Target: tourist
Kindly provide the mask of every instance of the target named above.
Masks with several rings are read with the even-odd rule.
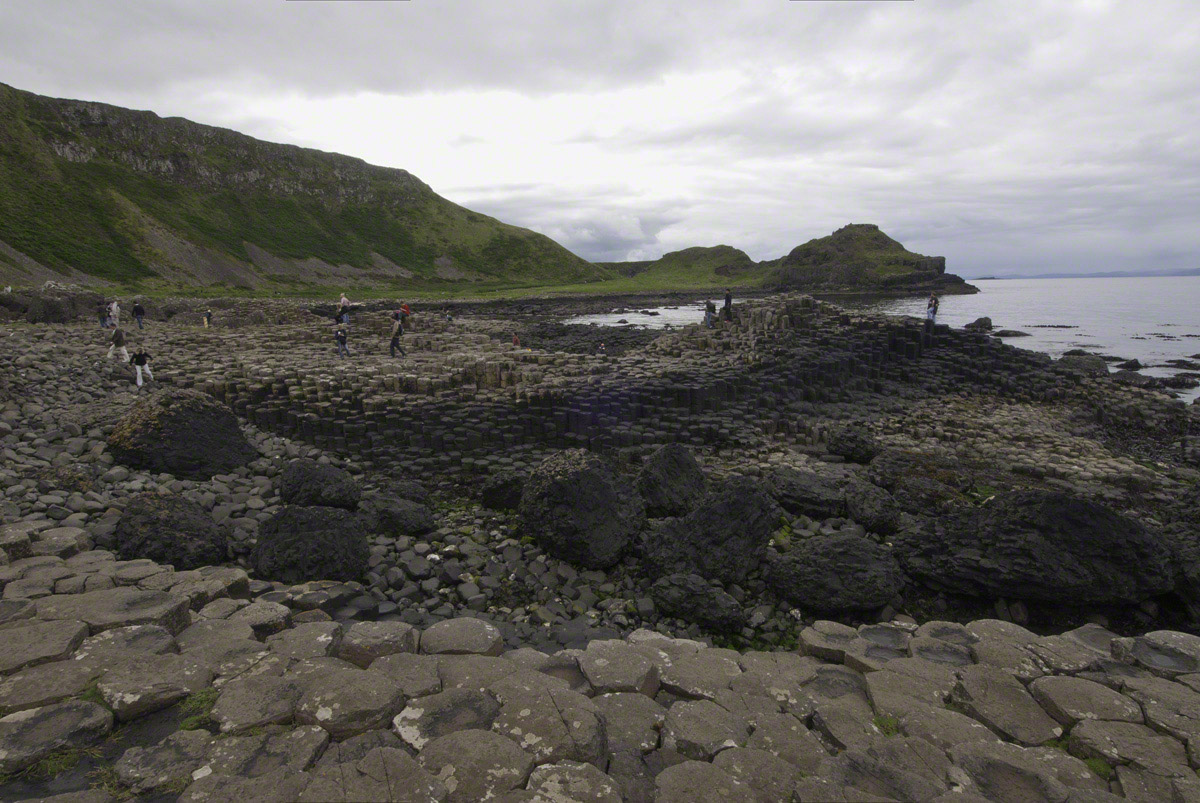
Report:
[[[599,355],[606,355],[606,349],[605,345],[602,341],[598,346],[597,353]]]
[[[144,328],[143,325],[143,319],[145,315],[145,310],[143,306],[140,302],[135,302],[135,303],[132,309],[132,313],[137,323],[139,330]]]
[[[705,301],[705,312],[704,323],[705,327],[710,329],[714,326],[713,322],[716,312],[715,305],[710,298]]]
[[[124,331],[118,327],[113,329],[112,335],[110,341],[110,347],[106,356],[110,359],[117,353],[124,362],[128,362],[130,357],[126,345],[126,340]]]
[[[335,334],[335,340],[337,344],[338,356],[350,357],[351,355],[347,346],[347,332],[345,326],[339,326]]]
[[[206,309],[203,315],[203,324],[204,328],[209,328],[212,320],[213,314],[211,309]]]
[[[939,300],[935,292],[931,292],[930,296],[927,303],[925,326],[926,332],[932,333],[934,327],[939,306]]]
[[[114,300],[109,306],[108,310],[109,324],[110,328],[115,328],[119,327],[120,306],[118,301]]]
[[[406,356],[406,353],[400,345],[400,340],[404,332],[403,323],[398,311],[393,314],[393,322],[389,347],[391,357],[394,358],[398,350],[402,356]]]
[[[732,322],[732,296],[730,288],[726,288],[725,291],[723,313],[724,320]]]
[[[402,323],[406,328],[410,326],[409,319],[411,315],[411,310],[407,302],[403,302],[400,308],[401,318]]]
[[[149,363],[151,356],[140,346],[129,359],[129,363],[134,366],[136,374],[136,385],[139,391],[143,384],[142,374],[145,373],[147,378],[152,381],[154,380]]]
[[[345,293],[342,293],[340,299],[338,307],[338,322],[345,325],[349,323],[349,314],[350,302]]]
[[[514,348],[519,348],[521,344],[518,335],[514,332],[512,339],[512,344]]]
[[[97,311],[100,327],[107,329],[108,327],[108,318],[107,305],[101,300],[98,304]]]

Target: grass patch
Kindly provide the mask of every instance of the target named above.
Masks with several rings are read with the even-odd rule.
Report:
[[[878,730],[886,737],[891,737],[899,735],[900,731],[899,721],[896,717],[888,715],[879,715],[873,718],[873,723]]]
[[[180,723],[180,730],[196,730],[205,728],[211,721],[211,712],[219,695],[218,691],[214,688],[206,688],[191,695],[179,704],[179,710],[183,717]]]
[[[16,781],[40,781],[52,778],[75,767],[84,757],[98,758],[100,754],[99,749],[94,747],[80,748],[73,747],[60,749],[49,754],[37,762],[22,770],[5,775],[0,775],[0,785]]]
[[[116,772],[110,764],[95,768],[89,775],[91,789],[100,791],[119,801],[127,800],[133,797],[133,792],[121,783]]]
[[[77,699],[84,702],[88,702],[96,704],[111,712],[113,710],[104,699],[98,689],[97,685],[94,683],[87,687],[84,691],[77,696]]]
[[[1069,742],[1068,738],[1064,736],[1064,737],[1048,740],[1050,741],[1045,742],[1043,746],[1060,750],[1064,752],[1068,752],[1068,746]]]
[[[1084,759],[1084,763],[1098,776],[1104,781],[1109,782],[1116,776],[1115,768],[1102,758],[1094,757],[1093,758]]]

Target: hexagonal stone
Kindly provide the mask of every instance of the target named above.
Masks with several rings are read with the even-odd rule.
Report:
[[[332,656],[336,652],[343,637],[341,624],[333,622],[313,622],[300,624],[267,637],[266,644],[272,653],[289,659],[300,660]]]
[[[513,740],[533,756],[537,765],[569,760],[604,765],[608,752],[604,722],[596,705],[584,695],[562,688],[540,673],[521,671],[503,679],[491,687],[502,708],[492,726],[495,731]]]
[[[1200,637],[1174,631],[1154,631],[1132,639],[1115,639],[1111,644],[1112,655],[1119,660],[1135,663],[1157,675],[1168,678],[1184,674],[1200,672]]]
[[[476,729],[489,730],[500,711],[500,705],[492,694],[481,690],[451,689],[446,691],[412,700],[393,720],[393,731],[405,742],[417,750],[423,749],[425,745],[437,738],[461,730]]]
[[[743,672],[736,658],[721,650],[709,649],[675,660],[662,671],[661,684],[664,689],[681,697],[710,700],[714,699],[719,691],[729,689],[733,680]]]
[[[593,702],[605,719],[609,746],[612,751],[625,750],[640,752],[648,752],[658,747],[659,734],[668,710],[647,696],[637,693],[615,693],[594,697]]]
[[[1069,749],[1072,754],[1084,758],[1099,757],[1113,764],[1130,764],[1160,774],[1175,774],[1182,771],[1189,772],[1186,755],[1183,745],[1175,739],[1134,723],[1084,720],[1073,729],[1069,738]]]
[[[75,660],[102,663],[133,654],[160,654],[177,653],[179,648],[175,638],[163,627],[155,625],[135,625],[110,629],[84,640],[75,654]]]
[[[968,647],[934,638],[917,635],[908,642],[909,653],[911,657],[923,659],[932,662],[952,666],[966,666],[972,663],[971,653]]]
[[[1168,775],[1134,766],[1123,765],[1116,767],[1117,779],[1125,799],[1145,803],[1159,803],[1159,801],[1200,801],[1200,780],[1194,775],[1183,773]]]
[[[839,750],[843,750],[864,745],[874,737],[881,734],[875,723],[875,716],[869,708],[863,709],[852,697],[838,700],[818,703],[812,720],[814,731],[821,736],[823,742]]]
[[[343,638],[337,654],[340,658],[366,669],[378,658],[399,653],[416,653],[421,635],[413,626],[402,622],[358,622],[351,625]]]
[[[469,688],[484,689],[515,673],[523,671],[520,666],[510,661],[498,657],[468,654],[470,655],[451,655],[423,656],[436,662],[443,689],[454,688]]]
[[[1042,710],[1021,684],[1009,674],[994,667],[983,665],[974,665],[959,670],[959,681],[952,694],[953,700],[966,709],[973,716],[1006,738],[1028,745],[1039,745],[1062,735],[1063,729]]]
[[[204,764],[214,739],[207,731],[194,730],[173,732],[157,744],[149,747],[137,746],[129,747],[112,767],[121,783],[137,795],[152,794],[181,783],[190,784],[193,773]]]
[[[176,641],[182,651],[186,652],[214,642],[255,640],[253,628],[247,622],[232,622],[226,619],[202,620],[190,626],[176,636]]]
[[[900,800],[927,800],[947,790],[950,773],[950,764],[943,751],[920,738],[875,736],[859,747],[844,751],[831,761],[829,777],[837,783],[885,797]]]
[[[290,626],[291,622],[291,610],[280,603],[264,601],[257,601],[231,614],[226,621],[246,623],[250,626],[256,638],[261,640]]]
[[[786,761],[806,774],[815,774],[830,755],[816,737],[800,720],[789,714],[765,714],[754,717],[754,729],[746,744],[748,748],[765,751]]]
[[[404,706],[406,699],[398,687],[382,674],[365,671],[335,659],[313,659],[303,662],[288,674],[300,690],[296,711],[296,722],[322,727],[336,740],[341,740],[369,730],[386,727]]]
[[[952,622],[931,620],[920,626],[915,633],[916,637],[936,639],[963,647],[969,647],[978,641],[979,637],[965,626],[961,624]]]
[[[293,718],[300,691],[294,680],[266,675],[255,675],[232,680],[224,686],[210,714],[222,733],[240,733],[248,730],[273,724],[290,724]]]
[[[697,803],[701,801],[741,801],[753,796],[753,792],[743,783],[734,779],[726,772],[706,761],[687,761],[664,769],[655,777],[656,801],[663,803]]]
[[[719,753],[713,761],[713,765],[727,774],[732,778],[753,790],[761,800],[789,800],[795,784],[804,774],[798,767],[764,750],[744,748],[730,748]]]
[[[1030,684],[1029,689],[1034,698],[1054,719],[1067,728],[1073,727],[1077,722],[1086,719],[1121,721],[1141,723],[1143,719],[1141,708],[1131,699],[1095,682],[1070,676],[1049,676],[1036,679]]]
[[[1200,694],[1182,684],[1155,677],[1140,679],[1128,679],[1123,685],[1124,694],[1140,705],[1145,715],[1146,724],[1159,731],[1170,734],[1181,741],[1200,735]]]
[[[376,748],[354,763],[344,763],[319,768],[310,773],[308,784],[297,799],[301,803],[325,803],[329,801],[390,801],[394,803],[437,803],[448,799],[447,788],[402,749]]]
[[[17,772],[36,763],[53,752],[67,748],[87,747],[97,742],[112,730],[113,714],[93,702],[68,701],[21,711],[0,718],[0,775]]]
[[[750,735],[750,725],[746,720],[729,712],[707,699],[691,702],[680,702],[670,707],[663,725],[662,742],[664,748],[675,750],[685,757],[697,760],[708,760],[724,749],[745,746]]]
[[[179,800],[183,803],[227,803],[231,801],[252,801],[256,803],[295,803],[311,780],[307,773],[297,773],[287,768],[252,778],[204,772],[203,766],[193,783],[185,789]],[[344,800],[348,798],[341,797],[330,799]]]
[[[539,766],[531,774],[526,788],[535,794],[535,800],[568,801],[607,803],[623,803],[618,784],[614,780],[591,764],[569,761]]]
[[[1076,639],[1060,635],[1039,638],[1026,646],[1052,674],[1072,674],[1097,669],[1100,662],[1108,658],[1107,654],[1096,650]]]
[[[984,639],[970,647],[972,659],[978,664],[992,666],[1005,671],[1023,682],[1028,682],[1047,673],[1046,669],[1038,657],[1029,650],[1028,646],[1009,641]]]
[[[52,555],[63,558],[68,558],[92,548],[92,540],[87,531],[77,527],[60,527],[45,530],[37,535],[31,545],[31,551],[33,555]]]
[[[16,622],[32,619],[36,613],[36,604],[33,600],[25,599],[5,599],[0,601],[0,627]]]
[[[128,721],[165,708],[210,685],[213,672],[206,666],[186,656],[172,654],[156,655],[151,654],[121,661],[109,669],[97,684],[98,692],[120,721]]]
[[[162,626],[172,634],[178,634],[190,624],[189,600],[185,597],[159,591],[146,591],[131,587],[119,587],[77,594],[48,596],[37,600],[37,618],[44,620],[74,620],[86,622],[92,634],[115,628],[132,625],[149,624]]]
[[[408,653],[396,653],[376,659],[369,667],[369,671],[382,673],[398,686],[407,698],[425,697],[442,691],[442,684],[439,674],[439,662],[437,657]]]
[[[798,781],[793,791],[793,800],[803,803],[895,803],[894,799],[878,796],[860,789],[845,786],[827,778],[807,777]],[[965,797],[963,803],[975,803]]]
[[[18,624],[5,629],[3,639],[4,647],[0,652],[0,674],[9,674],[29,666],[63,660],[71,656],[87,635],[88,629],[84,622],[64,620],[42,622],[32,621],[28,624]]]
[[[659,688],[659,668],[632,646],[620,640],[597,640],[590,642],[578,661],[580,668],[597,694],[632,692],[652,697]]]
[[[428,654],[472,654],[498,656],[504,651],[503,638],[498,628],[488,622],[470,617],[461,617],[440,622],[427,629],[421,634],[420,645],[421,652]]]
[[[942,708],[927,707],[910,710],[899,718],[900,730],[907,736],[921,738],[943,750],[948,750],[953,746],[976,742],[995,742],[1001,740],[992,730],[970,717],[951,710]]]
[[[1043,761],[1032,751],[1012,744],[996,742],[973,742],[952,747],[949,752],[950,761],[967,773],[985,799],[1001,801],[1067,801],[1070,791],[1056,778],[1051,766]]]
[[[103,669],[89,662],[69,660],[29,667],[0,680],[0,716],[17,711],[49,705],[81,694],[103,674]]]
[[[855,629],[839,623],[825,620],[817,620],[812,626],[802,629],[800,637],[801,647],[805,654],[831,661],[840,662],[844,660],[846,648],[858,640],[858,633]]]
[[[281,770],[297,773],[308,769],[322,755],[330,741],[327,731],[319,727],[307,726],[279,733],[269,733],[223,738],[216,740],[209,751],[205,763],[192,776],[201,777],[210,773],[247,777],[256,777]]]
[[[424,746],[418,756],[418,762],[430,773],[441,781],[449,792],[448,800],[452,803],[470,803],[495,797],[511,790],[524,787],[534,766],[532,757],[509,739],[490,731],[478,729],[467,729],[453,732],[435,739]]]
[[[918,667],[935,667],[946,672],[946,676],[929,672],[916,672],[893,671],[890,664],[884,670],[868,673],[865,677],[869,698],[876,714],[900,716],[914,709],[943,706],[953,687],[954,677],[944,666],[913,658],[891,662],[899,666],[902,661],[909,661]]]

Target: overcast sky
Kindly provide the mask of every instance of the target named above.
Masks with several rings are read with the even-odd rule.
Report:
[[[355,155],[374,163],[405,168],[455,202],[547,234],[590,260],[646,259],[692,245],[730,244],[764,260],[849,222],[873,222],[917,252],[947,255],[950,270],[967,275],[1200,267],[1200,12],[1195,0],[918,0],[914,2],[747,0],[413,0],[406,2],[285,2],[281,0],[3,0],[0,4],[0,82],[43,94],[102,101],[233,128],[257,137]]]

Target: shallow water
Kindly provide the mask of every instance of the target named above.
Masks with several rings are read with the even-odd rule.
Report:
[[[1009,329],[1024,332],[1029,336],[1005,339],[1010,345],[1048,353],[1055,358],[1074,348],[1127,359],[1136,358],[1145,366],[1141,373],[1154,376],[1170,376],[1184,369],[1166,364],[1169,359],[1189,359],[1200,364],[1200,277],[1147,277],[1131,278],[974,280],[980,294],[942,297],[938,321],[958,328],[981,317],[990,317],[996,330]],[[622,318],[629,324],[657,328],[701,323],[703,319],[703,297],[690,304],[653,308],[659,315],[648,315],[632,310],[571,318],[566,322],[617,326]],[[890,314],[924,316],[925,298],[879,299],[837,299],[837,304],[851,309]],[[1187,400],[1200,397],[1200,389],[1177,392]],[[722,300],[713,298],[719,309]]]

